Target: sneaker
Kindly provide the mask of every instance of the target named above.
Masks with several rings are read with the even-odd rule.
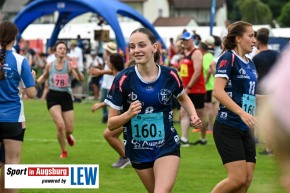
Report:
[[[197,144],[206,145],[207,143],[206,139],[205,141],[199,140],[198,140],[197,141],[190,144],[195,145],[199,145]]]
[[[213,134],[213,130],[211,129],[207,129],[206,132],[206,134]]]
[[[258,153],[261,155],[268,155],[273,156],[274,155],[272,151],[267,151],[266,149],[261,152]]]
[[[70,146],[73,146],[75,142],[75,140],[72,134],[71,134],[67,137],[67,141]]]
[[[61,159],[67,158],[67,151],[63,151],[60,156]]]
[[[112,166],[114,168],[118,168],[123,169],[124,168],[131,163],[129,158],[125,158],[121,157],[116,161],[118,162],[113,163]]]
[[[194,129],[196,128],[192,129],[192,132],[200,132],[200,129]]]
[[[188,141],[184,141],[180,139],[180,143],[182,147],[189,147],[190,145]]]

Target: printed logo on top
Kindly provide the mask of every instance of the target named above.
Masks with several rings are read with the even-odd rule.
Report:
[[[10,188],[19,188],[23,189],[28,188],[65,188],[82,188],[99,189],[99,165],[33,165],[11,164],[5,164],[5,187],[9,189]]]

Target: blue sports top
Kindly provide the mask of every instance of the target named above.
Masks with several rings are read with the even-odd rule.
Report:
[[[255,94],[256,94],[257,74],[255,66],[253,62],[248,57],[248,62],[243,61],[233,50],[224,53],[219,59],[217,63],[215,77],[221,77],[227,79],[227,83],[225,87],[225,91],[232,99],[236,103],[241,107],[247,112],[255,116],[256,103],[256,99]],[[240,117],[225,107],[225,106],[221,104],[217,115],[216,120],[223,124],[238,128],[246,132],[249,128],[242,120]]]
[[[184,93],[182,82],[174,69],[167,67],[158,65],[159,71],[157,79],[151,82],[146,82],[139,73],[136,65],[135,65],[120,72],[115,78],[111,88],[105,100],[106,103],[113,108],[124,112],[128,110],[130,105],[134,101],[139,100],[142,104],[142,108],[141,112],[125,124],[123,126],[124,139],[126,154],[132,162],[138,163],[141,162],[152,162],[164,154],[178,150],[180,147],[178,135],[173,125],[172,102],[173,97],[177,97]]]
[[[5,61],[3,69],[5,75],[5,79],[0,81],[0,122],[23,122],[25,121],[23,101],[22,100],[22,94],[20,88],[21,83],[25,89],[27,88],[35,86],[35,81],[32,75],[30,66],[26,58],[16,53],[11,50],[6,50]]]

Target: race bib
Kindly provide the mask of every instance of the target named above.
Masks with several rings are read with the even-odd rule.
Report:
[[[69,75],[67,74],[55,74],[53,77],[54,86],[57,87],[68,87],[68,85]]]
[[[255,116],[256,108],[256,97],[252,95],[244,94],[243,93],[242,102],[242,108],[248,113],[254,116]]]
[[[144,141],[155,141],[164,139],[165,135],[164,127],[163,112],[162,112],[157,113],[145,114],[140,114],[132,118],[131,122],[132,130],[132,136],[135,140]]]
[[[180,67],[180,76],[183,77],[188,77],[189,76],[188,73],[188,66],[185,64],[181,64]]]

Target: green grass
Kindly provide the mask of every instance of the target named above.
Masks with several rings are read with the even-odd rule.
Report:
[[[25,103],[26,124],[27,128],[25,135],[25,140],[23,147],[21,163],[24,164],[99,164],[100,168],[100,189],[22,189],[20,193],[86,193],[90,192],[111,193],[146,193],[145,189],[135,172],[131,166],[124,169],[115,169],[111,168],[111,164],[117,160],[118,156],[106,142],[102,135],[106,125],[101,123],[101,111],[92,113],[90,109],[93,102],[88,102],[81,104],[74,104],[75,110],[75,128],[74,135],[76,142],[75,147],[68,147],[68,159],[59,159],[60,152],[60,148],[56,139],[56,128],[47,110],[45,101],[35,100],[26,100]],[[211,191],[216,184],[226,176],[226,173],[216,149],[213,140],[212,135],[207,135],[208,143],[206,146],[195,146],[181,148],[181,161],[179,173],[172,193],[207,193]],[[281,193],[285,192],[279,185],[277,170],[274,158],[270,156],[263,156],[257,155],[257,163],[252,184],[248,192],[251,193]],[[198,139],[199,135],[196,133],[190,133],[190,141]],[[257,151],[262,150],[263,146],[257,146]],[[180,125],[176,124],[176,128],[180,133]]]

